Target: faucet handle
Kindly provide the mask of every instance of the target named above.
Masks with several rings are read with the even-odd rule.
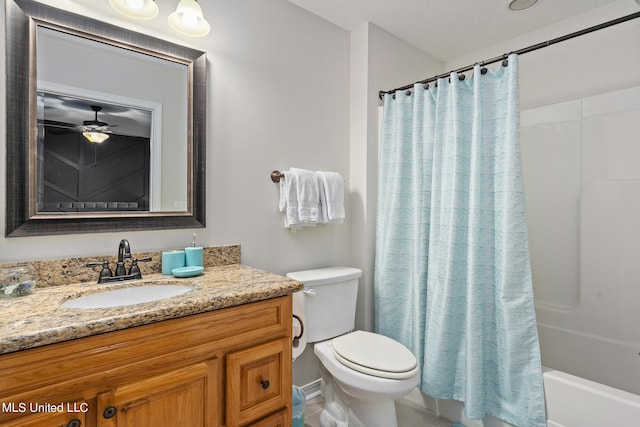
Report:
[[[89,267],[91,267],[102,266],[102,270],[100,272],[98,280],[98,283],[102,283],[106,280],[105,279],[113,276],[113,274],[110,268],[109,267],[109,261],[105,260],[101,262],[94,262],[88,263],[84,266]]]
[[[146,257],[144,258],[136,259],[134,258],[131,265],[128,273],[129,275],[133,275],[135,279],[141,279],[142,277],[141,272],[137,263],[140,262],[148,262],[152,260],[152,258],[150,257]]]

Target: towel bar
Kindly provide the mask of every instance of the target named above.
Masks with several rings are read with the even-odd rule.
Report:
[[[279,180],[285,177],[285,176],[284,172],[281,172],[276,170],[271,173],[271,180],[275,183],[277,183],[281,181]]]

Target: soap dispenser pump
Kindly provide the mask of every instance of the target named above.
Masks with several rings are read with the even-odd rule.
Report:
[[[186,266],[194,266],[203,267],[203,247],[196,247],[196,234],[194,233],[193,235],[191,247],[185,247],[185,254]]]

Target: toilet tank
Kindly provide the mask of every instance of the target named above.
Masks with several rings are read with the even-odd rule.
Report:
[[[358,280],[363,275],[360,269],[348,267],[331,267],[322,269],[308,270],[288,273],[287,277],[300,282],[304,285],[304,290],[294,294],[294,315],[297,310],[304,320],[304,331],[307,337],[307,342],[318,342],[338,336],[353,330],[355,325],[355,314],[358,286]]]

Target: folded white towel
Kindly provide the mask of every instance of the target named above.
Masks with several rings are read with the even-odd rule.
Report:
[[[344,202],[344,180],[340,174],[335,172],[313,172],[305,169],[291,168],[280,181],[280,191],[279,210],[284,213],[284,223],[285,227],[295,231],[304,227],[312,227],[319,223],[342,223],[345,217]]]
[[[289,173],[297,183],[298,216],[301,223],[307,223],[314,224],[318,222],[319,202],[319,192],[318,179],[315,173],[309,170],[295,168],[291,168]]]
[[[318,222],[324,224],[329,222],[327,211],[326,194],[324,180],[322,177],[323,172],[315,172],[316,176],[317,174],[319,189],[319,203]]]
[[[289,172],[285,175],[287,179],[281,178],[280,181],[280,193],[279,210],[284,213],[284,222],[287,229],[300,223],[298,212],[297,187],[297,180],[293,173]]]
[[[326,223],[341,223],[345,220],[344,197],[344,179],[338,172],[316,172],[320,188],[320,214],[321,222]]]
[[[318,179],[314,172],[308,170],[296,168],[292,168],[285,173],[285,178],[280,180],[280,191],[279,210],[285,213],[284,220],[285,227],[294,230],[294,231],[303,227],[315,226],[319,219],[318,215],[319,211],[319,194]]]

